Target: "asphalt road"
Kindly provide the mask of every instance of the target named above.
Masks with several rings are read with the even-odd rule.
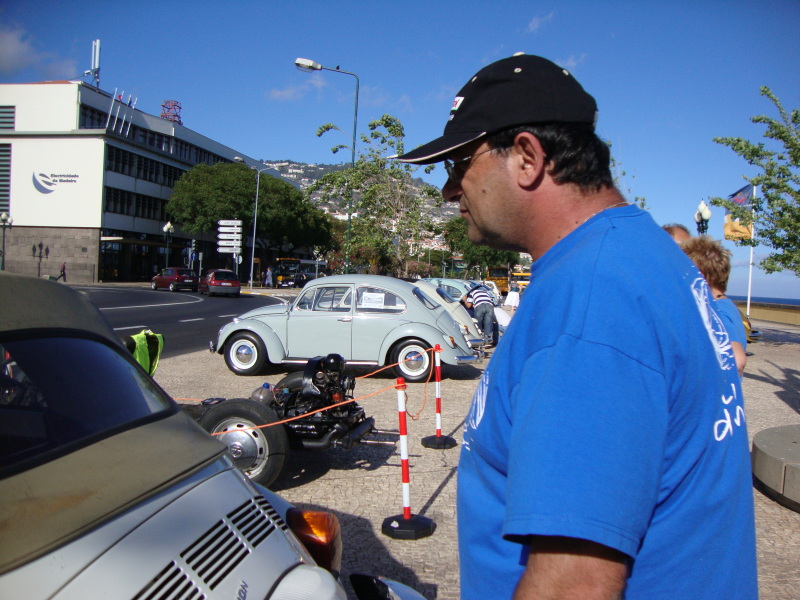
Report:
[[[162,357],[167,358],[207,349],[209,340],[215,339],[219,328],[234,317],[261,306],[282,302],[274,297],[243,294],[240,298],[222,297],[210,297],[190,292],[153,291],[148,288],[132,288],[97,286],[80,288],[100,310],[120,337],[148,329],[163,335],[165,342]]]

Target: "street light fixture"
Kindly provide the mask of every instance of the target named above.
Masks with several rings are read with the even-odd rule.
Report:
[[[255,248],[256,244],[256,231],[257,217],[260,182],[260,173],[271,168],[265,165],[263,169],[260,169],[253,165],[245,165],[249,168],[257,172],[256,181],[256,185],[255,200],[253,225],[250,273],[249,289],[253,290]],[[236,156],[233,160],[239,163],[246,164],[243,158]]]
[[[705,235],[708,229],[708,224],[711,217],[711,212],[705,202],[701,201],[695,214],[694,218],[697,224],[697,230],[699,235]]]
[[[169,220],[163,227],[162,230],[163,230],[167,246],[166,261],[165,268],[169,268],[169,264],[170,244],[172,240],[172,236],[174,231],[174,227]]]
[[[295,66],[300,70],[306,72],[311,72],[321,70],[326,70],[338,73],[346,74],[355,77],[356,82],[355,93],[355,103],[351,152],[351,169],[355,170],[355,159],[357,128],[357,122],[359,91],[359,77],[354,73],[340,70],[338,66],[334,69],[328,68],[312,60],[298,57],[295,61]],[[350,262],[350,245],[351,229],[352,207],[352,189],[348,205],[346,242],[345,249],[345,274],[349,274]]]
[[[5,259],[6,253],[5,254],[6,228],[11,228],[13,225],[13,218],[8,213],[4,212],[0,214],[0,225],[2,228],[2,255],[0,258],[0,270],[5,270]]]

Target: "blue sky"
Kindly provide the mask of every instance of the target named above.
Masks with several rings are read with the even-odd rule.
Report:
[[[5,0],[0,7],[0,83],[78,78],[90,65],[92,39],[101,39],[101,88],[113,92],[114,88],[138,98],[137,108],[158,116],[163,100],[180,100],[184,125],[257,159],[336,163],[349,161],[350,152],[331,155],[331,146],[349,141],[353,123],[354,77],[329,72],[303,73],[292,65],[297,57],[309,58],[329,67],[354,72],[360,77],[359,134],[369,122],[388,112],[405,125],[407,148],[439,136],[456,92],[481,66],[519,51],[542,55],[571,70],[599,104],[598,134],[612,143],[612,151],[626,173],[622,192],[644,197],[657,223],[680,222],[694,230],[693,215],[700,200],[733,193],[757,172],[729,149],[712,142],[714,136],[738,136],[760,141],[764,127],[749,122],[758,113],[777,117],[770,101],[758,95],[760,86],[768,85],[788,109],[800,106],[800,43],[797,38],[800,5],[798,1],[588,2],[371,1],[221,2],[62,2]],[[753,296],[800,298],[800,279],[790,273],[766,275],[754,268]],[[729,294],[746,295],[749,251],[725,242],[735,255]],[[722,210],[712,207],[711,234],[721,238]],[[331,132],[317,139],[316,128],[331,121],[348,133]],[[435,186],[444,183],[441,169],[428,178]],[[756,263],[766,251],[756,248]]]

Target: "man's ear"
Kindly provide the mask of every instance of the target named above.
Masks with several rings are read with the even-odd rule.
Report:
[[[517,180],[519,185],[526,188],[533,186],[539,182],[546,170],[546,157],[540,142],[537,137],[528,132],[521,132],[516,136],[512,150],[516,159],[515,164],[517,171]]]

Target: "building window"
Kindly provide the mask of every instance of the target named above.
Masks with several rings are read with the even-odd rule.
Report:
[[[80,112],[79,129],[105,129],[108,119],[108,115],[107,113],[85,105],[81,105]]]
[[[0,129],[15,129],[15,106],[0,106]]]
[[[105,187],[105,211],[111,213],[120,214],[148,219],[165,221],[165,207],[166,201],[158,198],[143,195],[128,191],[109,187]]]
[[[11,163],[11,144],[0,144],[0,212],[10,212],[10,185]]]

